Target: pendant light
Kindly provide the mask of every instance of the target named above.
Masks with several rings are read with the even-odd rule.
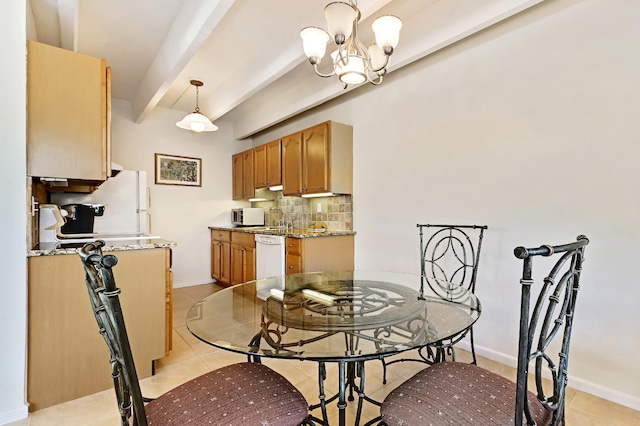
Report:
[[[205,84],[199,80],[191,79],[190,84],[196,87],[196,106],[194,111],[186,116],[180,121],[175,124],[182,129],[190,130],[196,132],[201,132],[214,131],[218,130],[218,126],[214,124],[204,115],[200,112],[198,104],[199,100],[199,88]]]

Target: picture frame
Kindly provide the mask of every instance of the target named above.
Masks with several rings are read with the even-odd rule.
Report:
[[[202,159],[175,155],[155,153],[155,183],[165,185],[202,186]]]

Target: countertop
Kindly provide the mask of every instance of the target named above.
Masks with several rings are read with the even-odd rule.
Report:
[[[296,228],[288,230],[282,229],[276,229],[272,227],[245,227],[223,226],[209,226],[209,229],[214,230],[241,232],[253,234],[275,235],[279,235],[296,238],[313,238],[350,235],[355,235],[356,231],[344,230],[334,230],[328,229],[323,232],[310,232],[305,228]]]
[[[115,240],[105,241],[106,244],[101,251],[105,252],[126,251],[135,250],[174,247],[177,245],[175,242],[158,238],[148,239],[150,238],[140,238],[142,239]],[[70,243],[53,242],[49,243],[41,243],[31,250],[28,250],[27,257],[46,256],[56,255],[77,254],[83,243]],[[86,240],[88,242],[93,240]]]

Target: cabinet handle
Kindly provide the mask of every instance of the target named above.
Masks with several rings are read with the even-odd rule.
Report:
[[[290,264],[288,268],[290,269],[293,269],[293,266],[291,265]]]

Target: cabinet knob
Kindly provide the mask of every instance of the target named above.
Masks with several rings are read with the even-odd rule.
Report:
[[[291,265],[288,266],[289,269],[293,269],[293,266]]]

